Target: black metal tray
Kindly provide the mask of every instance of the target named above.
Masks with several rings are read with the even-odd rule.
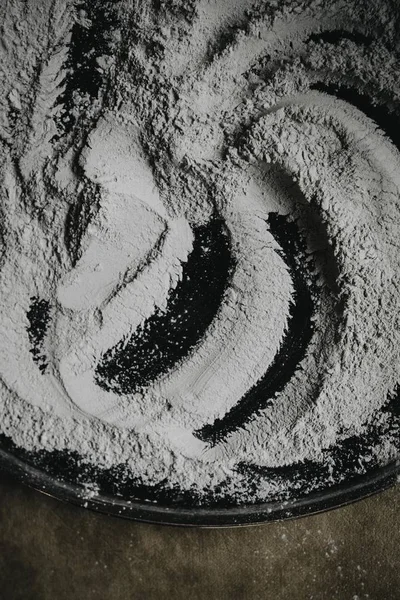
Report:
[[[88,493],[88,482],[81,479],[73,466],[74,462],[73,457],[64,455],[53,457],[51,469],[34,465],[35,457],[25,452],[24,458],[15,455],[20,453],[0,449],[0,471],[9,475],[15,480],[57,499],[106,514],[135,520],[163,524],[207,527],[240,526],[304,516],[339,507],[379,492],[395,484],[400,470],[400,463],[396,461],[382,467],[375,468],[361,475],[353,476],[339,484],[330,486],[318,491],[299,495],[285,500],[243,505],[187,506],[167,500],[158,502],[143,500],[133,495],[130,499],[121,495],[112,493],[112,482],[102,483],[105,491],[101,490],[90,497]]]

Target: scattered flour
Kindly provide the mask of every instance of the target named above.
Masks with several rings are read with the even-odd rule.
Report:
[[[45,0],[28,3],[17,0],[2,7],[0,130],[0,181],[2,228],[0,268],[0,431],[26,450],[75,450],[84,461],[106,469],[122,463],[141,482],[211,492],[224,482],[242,501],[270,499],[276,491],[272,481],[253,491],[238,464],[275,468],[307,461],[323,462],[326,450],[350,436],[361,435],[400,382],[400,154],[394,143],[360,107],[339,95],[344,89],[385,107],[396,130],[399,105],[399,13],[391,1],[371,0],[362,3],[318,0],[264,2],[193,0],[104,2],[98,11],[93,1]],[[96,368],[110,349],[129,340],[155,313],[163,314],[182,281],[195,244],[196,228],[206,227],[216,216],[225,224],[233,263],[220,304],[207,330],[183,358],[132,393],[99,385]],[[272,212],[296,222],[307,246],[302,260],[312,263],[309,285],[317,288],[312,337],[290,381],[245,422],[212,444],[195,433],[228,414],[260,379],[277,356],[287,330],[296,292],[292,273],[268,222]],[[40,337],[28,318],[34,302],[44,301],[47,313]],[[393,457],[395,449],[385,441],[382,461]]]

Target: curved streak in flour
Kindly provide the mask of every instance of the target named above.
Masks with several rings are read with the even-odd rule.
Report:
[[[179,281],[182,267],[182,263],[186,261],[192,246],[192,231],[186,219],[179,218],[170,222],[164,240],[157,254],[145,268],[137,274],[136,278],[119,290],[102,309],[102,324],[80,344],[61,359],[58,368],[64,387],[75,405],[85,412],[111,423],[117,423],[119,418],[118,407],[122,396],[101,389],[94,381],[94,370],[102,354],[122,339],[127,337],[153,313],[156,307],[161,308],[165,306],[169,292]]]
[[[299,261],[304,245],[295,223],[276,213],[270,213],[269,222],[271,233],[280,245],[281,252],[290,272],[293,282],[293,299],[289,307],[289,316],[286,330],[279,348],[272,361],[265,362],[269,366],[256,383],[249,387],[236,404],[221,418],[204,426],[195,433],[196,437],[214,446],[234,431],[240,429],[259,412],[268,405],[290,380],[305,354],[313,333],[313,327],[312,318],[315,306],[310,288],[315,277],[314,265],[307,262],[304,270],[300,268]]]
[[[279,252],[279,246],[269,231],[268,212],[260,199],[255,210],[247,208],[248,199],[238,193],[227,212],[223,215],[230,234],[233,254],[236,265],[219,311],[205,335],[194,351],[174,372],[154,383],[148,390],[169,403],[171,407],[163,433],[167,437],[175,430],[169,430],[171,421],[183,422],[188,430],[199,428],[211,420],[221,417],[234,406],[263,373],[265,364],[272,362],[286,331],[293,289],[291,277],[286,264]],[[280,290],[277,280],[286,282]],[[204,449],[197,439],[195,446]],[[187,437],[183,436],[184,443],[188,443]],[[244,376],[243,365],[246,365]]]
[[[348,199],[341,190],[328,189],[319,172],[313,168],[313,150],[318,141],[315,130],[308,127],[319,123],[325,129],[332,127],[336,134],[343,136],[342,143],[352,145],[367,161],[373,172],[378,173],[382,180],[392,182],[398,195],[400,191],[400,155],[389,139],[376,127],[375,123],[361,112],[343,101],[315,92],[285,99],[266,113],[254,127],[248,140],[256,139],[256,146],[252,148],[253,156],[283,165],[286,171],[298,180],[303,193],[310,202],[318,195],[320,208],[325,214],[325,219],[334,223],[338,209],[347,210]],[[219,448],[213,448],[208,451],[209,458],[223,455],[235,446],[238,460],[248,460],[248,448],[251,441],[262,435],[267,441],[264,449],[265,455],[278,456],[279,432],[274,419],[279,419],[278,414],[283,414],[288,427],[300,426],[308,432],[311,450],[328,424],[320,421],[325,413],[318,403],[331,403],[330,395],[322,388],[320,397],[315,399],[313,404],[306,403],[303,407],[293,407],[293,415],[285,408],[280,411],[279,402],[274,403],[274,411],[262,412],[243,429],[232,432]],[[291,143],[288,134],[283,145],[280,136],[280,129],[275,127],[274,113],[285,108],[302,110],[307,115],[302,125],[294,112],[292,122],[289,112],[285,122],[285,131],[289,134],[291,126],[297,126],[297,135],[303,127],[303,138],[300,145]],[[353,403],[349,407],[339,398],[340,402],[332,410],[332,418],[329,424],[331,436],[343,426],[341,415],[351,412],[353,418],[363,422],[365,408],[363,403]],[[307,456],[299,456],[294,433],[292,449],[287,442],[284,450],[286,460],[305,460]],[[373,289],[376,284],[375,273],[379,268],[372,258],[370,264],[371,271],[365,284]],[[376,255],[375,241],[364,238],[363,253]],[[329,376],[331,386],[350,385],[347,381],[348,374],[339,371],[336,385],[331,381],[335,374]],[[342,270],[358,275],[350,261]],[[335,170],[335,159],[330,154],[330,166]],[[261,456],[251,456],[259,464],[263,464]],[[394,195],[387,197],[386,202],[394,201]],[[308,173],[304,175],[304,166],[308,164]],[[330,197],[333,193],[335,200],[332,206]],[[271,438],[266,437],[266,431],[271,431]],[[379,406],[379,396],[373,401]],[[361,371],[356,377],[364,377]],[[345,328],[340,335],[346,336]],[[338,152],[336,160],[341,158]],[[338,360],[344,360],[343,354]],[[354,373],[351,378],[356,381]],[[299,410],[303,413],[300,419]]]

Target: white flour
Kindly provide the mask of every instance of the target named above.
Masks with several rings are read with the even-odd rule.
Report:
[[[322,462],[325,450],[351,435],[361,435],[400,380],[400,153],[375,122],[353,105],[329,93],[328,85],[350,88],[393,111],[399,108],[398,11],[388,2],[299,1],[295,2],[123,1],[112,3],[115,23],[96,35],[92,50],[83,48],[86,63],[71,66],[72,47],[79,47],[79,31],[93,31],[93,2],[85,9],[66,0],[27,3],[18,0],[0,9],[3,23],[0,103],[2,234],[0,281],[0,431],[24,449],[77,451],[84,461],[106,468],[122,463],[146,484],[178,485],[181,490],[212,490],[229,477],[229,489],[245,500],[268,498],[274,491],[273,482],[252,493],[236,465],[247,462],[262,467],[280,467],[306,460]],[[171,367],[132,393],[99,385],[95,369],[110,349],[134,335],[155,314],[166,313],[170,296],[177,291],[195,244],[194,230],[207,225],[217,212],[229,233],[233,268],[216,315],[194,347]],[[280,350],[296,298],[293,276],[269,225],[269,213],[277,213],[295,221],[307,245],[307,255],[314,267],[318,300],[313,317],[313,336],[291,379],[259,410],[214,445],[194,433],[226,415],[262,377]],[[29,328],[33,304],[42,301],[47,308],[46,323],[39,341]],[[74,70],[92,73],[94,90],[75,80],[75,91],[68,88]],[[396,451],[386,442],[380,459],[387,460]],[[323,31],[340,32],[339,38],[318,36]]]

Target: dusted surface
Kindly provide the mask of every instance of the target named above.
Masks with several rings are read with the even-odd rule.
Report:
[[[393,0],[147,0],[8,0],[0,3],[1,30],[0,169],[1,226],[0,241],[0,433],[15,446],[35,454],[33,461],[64,480],[75,469],[73,481],[100,484],[107,478],[115,493],[163,501],[166,494],[184,502],[262,502],[324,489],[400,457],[399,431],[400,297],[400,155],[395,132],[400,120],[399,90],[400,8]],[[60,471],[53,452],[62,453],[65,467]]]
[[[108,517],[59,502],[13,482],[1,475],[0,484],[0,587],[2,600],[69,600],[73,598],[148,600],[168,599],[263,600],[396,600],[400,597],[399,542],[400,487],[338,510],[292,521],[238,529],[198,529],[165,527],[136,523]]]

